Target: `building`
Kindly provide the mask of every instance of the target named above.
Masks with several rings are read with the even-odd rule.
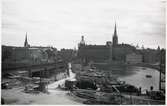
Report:
[[[155,50],[157,49],[152,49],[146,48],[148,49],[143,49],[139,50],[143,56],[143,62],[146,63],[152,63],[150,64],[160,63],[160,55],[161,57],[160,50],[159,49]]]
[[[131,53],[135,52],[136,48],[135,47],[128,44],[119,44],[118,42],[117,27],[115,23],[113,38],[112,37],[112,42],[107,40],[106,45],[86,45],[85,40],[84,42],[84,38],[82,35],[82,39],[80,43],[79,42],[78,51],[78,55],[81,60],[85,62],[91,62],[89,61],[100,62],[126,62],[126,55]]]
[[[111,52],[112,54],[111,49],[111,42],[107,42],[106,45],[86,45],[85,42],[84,37],[83,35],[80,44],[79,42],[78,49],[78,56],[81,60],[82,62],[87,63],[92,61],[95,62],[102,62],[109,61],[110,58],[111,60]]]
[[[126,55],[128,54],[132,54],[130,53],[136,52],[136,48],[135,47],[128,44],[118,44],[112,47],[112,60],[116,62],[126,62]]]
[[[72,49],[62,49],[59,51],[58,52],[57,56],[60,61],[60,59],[68,63],[69,62],[70,62],[76,57],[75,54],[76,54],[74,50]]]
[[[26,35],[24,43],[24,47],[7,46],[2,46],[2,61],[5,63],[16,63],[33,64],[37,64],[45,62],[54,62],[57,51],[58,50],[52,47],[48,47],[32,46],[30,48],[30,46],[27,39],[27,32]]]
[[[142,63],[143,58],[141,54],[133,53],[129,54],[127,54],[126,57],[126,63],[131,64]]]

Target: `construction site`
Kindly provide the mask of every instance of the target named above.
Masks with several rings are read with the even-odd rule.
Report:
[[[140,104],[144,105],[149,104],[153,105],[160,104],[165,104],[165,93],[162,91],[155,91],[152,86],[149,91],[148,89],[146,92],[142,92],[140,87],[139,89],[133,85],[129,84],[124,81],[120,81],[117,77],[118,76],[113,75],[112,72],[108,72],[100,70],[93,66],[89,66],[83,67],[81,65],[77,64],[72,64],[72,66],[69,62],[68,67],[66,72],[57,74],[56,78],[52,76],[53,77],[46,78],[39,76],[41,77],[22,77],[25,75],[23,74],[20,76],[14,76],[13,74],[9,74],[7,79],[2,79],[6,81],[7,82],[2,83],[2,96],[1,103],[4,104],[60,104],[97,104],[95,105],[104,104],[113,104],[118,105],[125,104],[123,105],[132,104],[137,104],[136,105]],[[66,102],[61,102],[64,101]]]

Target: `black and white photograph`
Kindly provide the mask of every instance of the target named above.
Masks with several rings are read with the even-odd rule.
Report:
[[[166,0],[2,0],[1,3],[1,84],[1,105],[165,105],[166,93],[166,7]]]

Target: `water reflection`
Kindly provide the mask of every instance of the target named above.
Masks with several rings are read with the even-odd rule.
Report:
[[[148,68],[136,67],[129,67],[124,70],[120,70],[119,72],[114,72],[116,71],[112,72],[117,75],[120,80],[125,81],[127,81],[125,82],[136,86],[137,87],[142,87],[142,90],[147,90],[145,89],[149,90],[151,85],[152,86],[154,87],[154,90],[158,90],[159,88],[159,72],[157,70]],[[147,77],[145,76],[149,75],[152,77]]]
[[[115,67],[111,66],[103,67],[98,66],[98,68],[100,68],[102,70],[108,71],[112,72],[113,75],[118,77],[120,80],[125,81],[126,81],[126,83],[134,85],[139,88],[140,87],[142,87],[142,90],[147,90],[145,89],[149,90],[151,85],[152,86],[154,87],[154,90],[158,90],[159,88],[159,72],[157,70],[153,69],[140,67],[130,66],[129,67],[125,66],[119,66]],[[147,78],[146,75],[150,75],[152,76],[151,78]]]

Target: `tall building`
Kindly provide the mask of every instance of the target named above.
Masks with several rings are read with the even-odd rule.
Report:
[[[113,38],[113,46],[119,45],[118,44],[118,38],[117,33],[116,22],[115,25]]]
[[[28,45],[27,37],[27,33],[26,31],[26,36],[24,44],[24,47],[30,47],[29,43]]]
[[[140,54],[138,54],[134,52],[131,53],[126,55],[126,62],[130,64],[142,63],[143,59],[142,55]]]
[[[107,40],[106,45],[87,45],[84,40],[84,39],[83,35],[80,44],[79,42],[78,51],[78,58],[79,56],[81,60],[87,63],[88,62],[92,61],[97,62],[104,62],[115,63],[126,62],[126,57],[127,55],[136,53],[136,49],[135,47],[128,44],[118,44],[118,39],[117,30],[116,23],[115,25],[114,32],[112,40],[112,42]],[[134,59],[139,59],[135,61],[137,61],[137,62],[141,61],[142,57],[137,55],[133,56],[135,55],[129,55],[134,58],[129,58],[134,61]]]
[[[93,61],[94,62],[108,62],[112,60],[112,45],[110,41],[106,42],[106,45],[87,45],[85,42],[84,35],[83,37],[82,35],[81,40],[78,46],[78,56],[81,60],[83,63],[88,63]]]

